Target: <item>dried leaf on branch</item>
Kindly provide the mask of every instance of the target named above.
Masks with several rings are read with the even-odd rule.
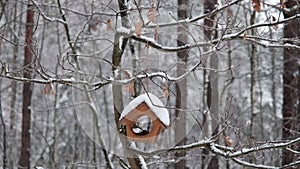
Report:
[[[53,83],[51,82],[48,84],[44,84],[43,89],[43,94],[44,96],[49,93],[52,97],[53,96],[55,95],[54,86],[53,88]]]
[[[271,15],[271,18],[272,22],[276,22],[277,20],[275,16]],[[277,24],[273,26],[273,29],[276,30],[279,28],[279,25]]]
[[[158,32],[158,26],[156,26],[154,30],[154,40],[157,41],[158,39],[158,35],[159,37]]]
[[[228,147],[232,146],[233,142],[233,140],[228,136],[224,135],[223,138],[226,146],[230,146]]]
[[[135,95],[134,82],[131,82],[125,86],[126,90],[132,95]],[[132,78],[132,74],[128,71],[126,70],[122,70],[123,74],[124,72],[124,77],[128,79],[131,78]]]
[[[169,90],[168,83],[166,83],[164,84],[163,93],[166,98],[168,98],[169,94]]]
[[[106,25],[106,29],[109,31],[110,30],[112,30],[111,20],[109,19],[107,19]]]
[[[287,0],[281,0],[281,5],[279,6],[283,9],[284,8],[286,8],[286,3],[289,1]]]
[[[128,91],[131,95],[135,95],[134,83],[132,82],[128,84],[130,85],[127,86]]]
[[[53,88],[53,83],[51,82],[49,83],[50,89],[50,95],[54,96],[55,95],[54,86]]]
[[[100,23],[96,18],[92,18],[88,23],[89,28],[93,30],[97,30],[98,26]]]
[[[126,79],[127,77],[128,79],[132,77],[132,74],[130,72],[126,70],[122,70]]]
[[[245,31],[243,35],[243,40],[245,41],[247,38],[247,31]]]
[[[143,24],[142,21],[139,21],[135,26],[135,32],[139,38],[141,36],[142,28]]]
[[[232,9],[228,8],[227,11],[227,17],[229,17],[229,18],[234,16]]]
[[[155,8],[153,4],[151,8],[148,12],[148,18],[153,24],[155,21]]]
[[[252,0],[252,4],[253,8],[256,12],[260,12],[261,10],[261,4],[260,0]]]
[[[43,89],[43,94],[44,96],[48,93],[47,86],[48,85],[44,84]]]

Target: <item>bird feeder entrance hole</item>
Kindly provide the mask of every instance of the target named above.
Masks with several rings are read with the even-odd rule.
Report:
[[[151,132],[153,128],[153,123],[150,117],[146,115],[143,115],[139,117],[135,123],[132,129],[133,133],[137,135],[145,135]]]
[[[165,129],[168,124],[166,126],[164,123],[166,119],[161,119],[162,113],[167,119],[168,123],[169,117],[168,111],[164,108],[155,108],[151,107],[149,100],[145,100],[149,97],[145,96],[142,96],[133,100],[131,104],[127,105],[121,115],[120,119],[121,129],[122,133],[126,136],[129,141],[134,141],[143,142],[154,143],[159,135],[163,129]],[[151,94],[152,98],[157,100],[156,96]],[[160,107],[164,105],[159,101]]]

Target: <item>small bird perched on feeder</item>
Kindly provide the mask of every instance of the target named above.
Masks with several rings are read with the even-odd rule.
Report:
[[[126,125],[121,125],[120,130],[119,128],[119,133],[123,134],[123,135],[127,136],[126,127]]]
[[[149,133],[150,132],[146,130],[135,124],[134,125],[132,128],[132,130],[135,134],[140,135],[145,135]]]
[[[149,116],[144,115],[144,116],[139,117],[134,125],[133,124],[132,130],[135,134],[140,135],[145,135],[147,134],[152,130],[153,126],[151,120]]]

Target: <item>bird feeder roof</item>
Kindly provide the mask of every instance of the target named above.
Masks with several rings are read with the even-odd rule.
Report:
[[[147,93],[140,95],[131,101],[124,109],[120,116],[119,120],[121,120],[126,116],[139,105],[144,102],[157,117],[165,126],[169,126],[170,124],[170,120],[168,111],[165,107],[165,106],[158,97],[151,93]]]

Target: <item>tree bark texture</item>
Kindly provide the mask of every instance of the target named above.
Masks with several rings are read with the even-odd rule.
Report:
[[[30,82],[24,82],[23,84],[22,113],[22,128],[21,149],[21,153],[19,161],[19,168],[22,169],[26,168],[30,168],[30,126],[31,110],[30,105],[31,107],[32,87],[32,83]],[[33,34],[34,16],[33,5],[29,4],[28,4],[27,8],[26,25],[25,40],[26,44],[24,50],[24,65],[25,69],[23,74],[24,78],[32,79],[32,75],[31,71],[33,63],[32,40]]]
[[[285,48],[283,53],[284,57],[283,85],[283,123],[282,138],[287,140],[292,138],[299,137],[299,122],[299,95],[299,64],[300,50],[293,48]],[[300,33],[300,19],[295,19],[286,23],[284,27],[284,38],[289,38],[294,39],[299,41]],[[286,8],[291,10],[286,10],[283,17],[288,18],[297,14],[299,14],[300,10],[299,5],[300,1],[294,0],[289,0],[286,4]],[[282,161],[283,165],[288,164],[296,160],[297,155],[290,151],[283,149],[283,157]],[[290,147],[295,150],[299,149],[299,145],[297,146]],[[294,44],[297,42],[286,41],[286,43]],[[299,7],[295,8],[297,4]]]

